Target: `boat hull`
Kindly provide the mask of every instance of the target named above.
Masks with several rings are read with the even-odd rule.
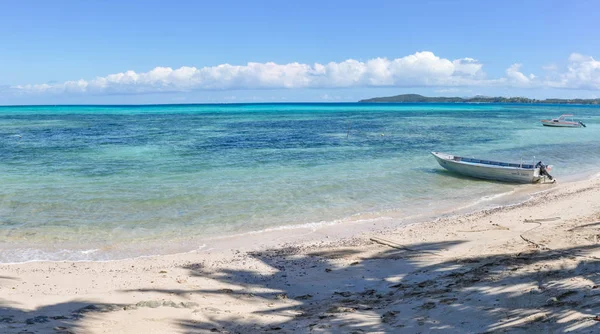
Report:
[[[539,168],[528,168],[510,167],[496,166],[460,161],[462,157],[457,157],[450,155],[436,152],[432,152],[440,166],[452,172],[466,176],[481,179],[491,180],[514,183],[535,183],[540,181]]]
[[[567,123],[559,122],[545,121],[541,121],[543,125],[543,126],[554,127],[561,127],[574,128],[578,128],[582,127],[582,125],[578,123]]]

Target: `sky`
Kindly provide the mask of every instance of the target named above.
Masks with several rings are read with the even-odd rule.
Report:
[[[364,98],[412,93],[434,96],[523,96],[537,98],[600,98],[600,26],[598,1],[475,1],[465,0],[375,1],[334,0],[272,1],[111,1],[52,1],[0,0],[0,105],[27,104],[109,104],[357,101]]]

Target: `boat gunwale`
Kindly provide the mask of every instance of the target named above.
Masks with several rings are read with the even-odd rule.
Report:
[[[470,158],[458,156],[451,155],[439,152],[431,152],[435,157],[443,160],[449,162],[466,165],[499,169],[499,168],[507,170],[514,170],[535,171],[536,169],[535,165],[531,164],[525,164],[511,163],[480,159]],[[485,161],[489,163],[465,161],[463,159]],[[446,155],[453,158],[446,158],[438,154]],[[503,163],[510,166],[502,166]],[[520,165],[519,167],[509,165]],[[455,158],[460,158],[460,160],[455,160]]]

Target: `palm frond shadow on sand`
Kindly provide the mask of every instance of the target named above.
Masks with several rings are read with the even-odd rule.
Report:
[[[208,269],[199,264],[188,265],[189,275],[217,280],[235,288],[215,290],[147,290],[155,292],[187,294],[228,294],[238,303],[272,303],[271,307],[254,312],[263,319],[280,319],[257,324],[256,318],[236,315],[208,317],[208,321],[201,322],[182,319],[179,324],[183,332],[196,333],[210,332],[239,333],[270,331],[283,332],[347,333],[392,332],[413,333],[439,331],[452,333],[577,331],[582,332],[596,332],[599,328],[596,316],[600,309],[600,260],[582,255],[599,248],[595,246],[582,246],[558,251],[536,250],[515,254],[504,254],[489,256],[474,256],[460,261],[447,259],[424,261],[424,257],[433,258],[435,252],[461,243],[461,240],[409,245],[410,250],[380,248],[383,250],[364,257],[355,249],[316,252],[302,255],[294,248],[248,253],[252,257],[273,269],[270,274],[248,270]],[[349,257],[360,260],[344,265],[337,260]]]

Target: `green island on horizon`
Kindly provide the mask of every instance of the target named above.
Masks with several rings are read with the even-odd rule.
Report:
[[[522,97],[500,97],[476,96],[467,98],[455,97],[428,97],[417,94],[403,94],[387,97],[378,97],[360,100],[357,102],[362,103],[511,103],[534,104],[577,104],[596,105],[600,104],[600,98],[592,99],[566,99],[552,98],[540,100]]]

